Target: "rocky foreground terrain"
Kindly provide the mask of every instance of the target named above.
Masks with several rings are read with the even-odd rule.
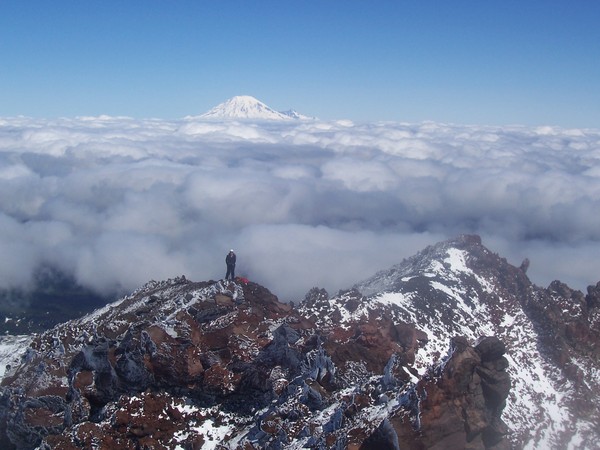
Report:
[[[299,305],[283,304],[266,288],[248,280],[195,282],[182,278],[149,283],[127,297],[82,318],[58,325],[45,333],[19,340],[21,351],[5,357],[4,373],[0,383],[0,449],[218,449],[401,449],[600,448],[600,282],[584,294],[556,281],[546,288],[534,286],[526,276],[526,264],[516,268],[484,247],[477,236],[464,236],[437,244],[331,298],[323,289],[313,288]]]

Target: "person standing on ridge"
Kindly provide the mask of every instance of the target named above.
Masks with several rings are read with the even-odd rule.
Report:
[[[231,279],[232,281],[235,277],[234,271],[235,273],[236,256],[232,248],[228,254],[227,253],[226,260],[227,270],[225,279],[227,280],[231,275]]]

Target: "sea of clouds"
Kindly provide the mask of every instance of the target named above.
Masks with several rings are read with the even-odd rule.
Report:
[[[283,300],[300,300],[311,287],[318,286],[333,292],[350,286],[438,241],[464,233],[480,233],[486,246],[518,266],[526,256],[531,262],[528,274],[534,283],[544,286],[556,278],[582,290],[600,280],[600,130],[449,125],[436,123],[366,123],[310,121],[263,122],[202,120],[194,117],[178,120],[142,120],[105,116],[49,120],[19,117],[0,119],[0,287],[28,286],[39,265],[50,265],[74,276],[81,284],[104,293],[133,290],[149,280],[183,275],[194,280],[221,279],[225,274],[225,254],[232,247],[238,255],[237,273],[265,285]]]

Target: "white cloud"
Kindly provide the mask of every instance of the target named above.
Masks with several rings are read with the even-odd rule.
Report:
[[[145,233],[125,232],[108,232],[98,236],[87,245],[83,245],[77,255],[75,274],[78,280],[86,285],[101,291],[109,289],[131,289],[135,286],[140,286],[151,279],[165,279],[176,274],[183,274],[187,271],[186,257],[182,250],[169,248],[168,241],[160,236]]]
[[[283,225],[261,225],[246,227],[236,239],[236,247],[244,256],[238,268],[239,275],[244,274],[263,283],[283,298],[298,299],[313,286],[324,287],[331,292],[341,288],[349,288],[356,283],[380,270],[387,268],[438,240],[441,236],[428,233],[376,233],[370,230],[348,231],[322,226],[313,226],[293,224]]]
[[[100,290],[133,289],[146,281],[184,274],[193,279],[223,278],[225,253],[232,246],[239,251],[239,272],[259,281],[286,300],[300,298],[314,284],[333,290],[345,288],[441,239],[463,233],[480,233],[488,246],[518,265],[525,256],[531,260],[530,274],[535,283],[546,284],[557,277],[581,289],[597,281],[596,265],[600,238],[600,182],[600,131],[545,128],[464,126],[430,123],[424,124],[327,122],[311,121],[276,123],[237,121],[206,121],[190,118],[179,121],[141,120],[106,117],[51,120],[8,118],[0,120],[0,247],[3,257],[0,286],[27,284],[36,265],[48,262],[74,274],[84,284]]]
[[[382,162],[375,160],[367,160],[345,157],[341,157],[327,162],[322,166],[323,179],[329,180],[340,181],[347,190],[360,192],[379,191],[392,191],[400,187],[400,179],[389,166]]]

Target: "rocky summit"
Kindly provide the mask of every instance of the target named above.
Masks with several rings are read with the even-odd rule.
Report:
[[[247,280],[194,282],[184,277],[149,283],[128,296],[85,317],[59,325],[27,340],[24,352],[13,355],[0,383],[0,447],[4,449],[431,449],[598,448],[600,436],[600,283],[584,294],[556,281],[547,288],[534,286],[526,276],[526,264],[516,268],[483,246],[478,236],[463,236],[434,245],[393,267],[333,296],[315,287],[296,305],[282,303],[267,288]]]

